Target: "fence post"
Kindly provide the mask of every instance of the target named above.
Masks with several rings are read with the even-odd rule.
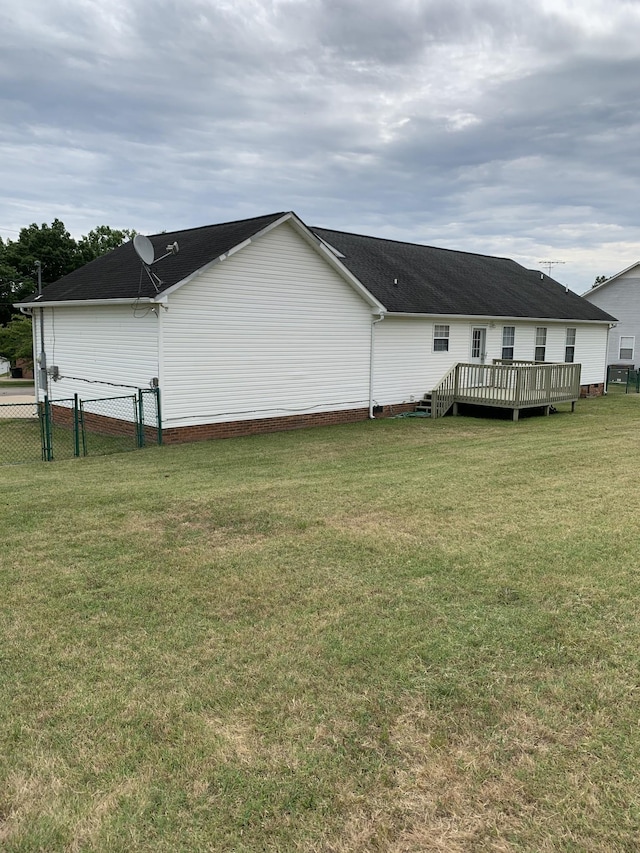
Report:
[[[138,448],[142,448],[145,444],[144,427],[144,408],[143,393],[142,389],[138,389],[137,396],[138,417],[137,418],[137,444]]]
[[[156,409],[157,431],[157,444],[162,446],[162,427],[161,410],[160,391],[160,387],[155,387]]]
[[[52,461],[53,457],[52,442],[51,419],[50,403],[49,400],[48,395],[45,394],[43,405],[43,457],[44,461]]]
[[[84,414],[83,401],[79,401],[79,428],[82,440],[82,454],[85,458],[87,455],[87,448],[86,435]]]
[[[38,418],[40,426],[41,448],[41,455],[42,461],[47,461],[46,448],[46,440],[45,436],[46,432],[45,425],[45,413],[44,402],[38,400],[37,404]]]
[[[78,394],[74,393],[74,400],[73,426],[74,432],[74,457],[80,457],[80,440],[79,429],[80,425],[79,420],[79,401]]]

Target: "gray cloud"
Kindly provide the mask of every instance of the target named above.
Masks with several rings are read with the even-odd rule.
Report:
[[[625,0],[542,3],[505,0],[402,0],[392,6],[379,0],[193,0],[170,2],[68,0],[63,5],[27,0],[7,14],[0,36],[0,173],[5,197],[0,208],[0,233],[11,238],[22,225],[59,216],[76,235],[102,223],[148,231],[185,227],[281,209],[294,209],[310,223],[512,256],[532,267],[549,252],[564,255],[563,278],[578,291],[587,288],[597,273],[610,274],[636,260],[637,134],[639,120],[640,10]]]

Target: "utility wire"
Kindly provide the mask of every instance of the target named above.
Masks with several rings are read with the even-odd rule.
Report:
[[[68,379],[69,380],[79,381],[91,384],[101,384],[119,388],[130,388],[138,390],[140,386],[134,385],[130,385],[122,383],[117,383],[101,380],[95,380],[72,376],[59,374],[58,376],[58,380]]]

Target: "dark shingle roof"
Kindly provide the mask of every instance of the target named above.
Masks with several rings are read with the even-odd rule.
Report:
[[[321,228],[309,229],[341,254],[340,261],[388,311],[406,313],[613,321],[612,317],[539,271],[527,270],[512,260],[358,235]],[[153,269],[162,281],[159,292],[168,289],[281,218],[285,213],[274,213],[267,216],[150,236],[157,257],[164,254],[166,246],[178,240],[180,253],[154,265]],[[44,288],[42,302],[81,300],[131,299],[156,296],[158,291],[150,281],[129,242]],[[33,296],[22,301],[32,303]]]
[[[364,236],[314,227],[314,232],[343,255],[341,261],[391,312],[540,318],[578,320],[614,320],[611,316],[599,310],[540,271],[529,270],[509,259],[457,251]]]
[[[282,217],[285,213],[276,213],[270,215],[227,223],[158,234],[149,237],[154,246],[156,258],[164,255],[167,246],[175,241],[179,242],[179,253],[153,265],[153,270],[162,281],[160,292],[169,288]],[[133,247],[133,242],[129,242],[87,264],[43,289],[43,301],[91,300],[146,297],[156,296],[158,292],[143,269]],[[34,301],[32,296],[22,301],[27,302]]]

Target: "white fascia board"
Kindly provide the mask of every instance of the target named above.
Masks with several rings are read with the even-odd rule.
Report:
[[[597,285],[593,286],[588,290],[581,294],[582,298],[587,298],[589,294],[599,290],[608,285],[621,276],[627,273],[633,269],[640,266],[640,262],[635,262],[628,267],[608,278],[603,282]]]
[[[386,309],[339,260],[335,255],[293,212],[289,212],[284,215],[225,253],[209,262],[193,272],[177,283],[161,292],[160,296],[167,296],[218,264],[223,262],[229,257],[284,223],[289,222],[300,236],[322,256],[350,285],[370,306],[376,314],[386,313]]]
[[[13,306],[20,309],[24,308],[53,307],[73,307],[105,305],[131,305],[140,303],[151,304],[162,300],[149,297],[145,297],[133,298],[129,297],[127,298],[119,298],[84,300],[35,301],[28,303],[17,303]],[[159,298],[163,295],[159,293]]]
[[[328,262],[339,275],[347,281],[351,286],[370,306],[375,314],[387,314],[387,309],[360,281],[357,277],[353,275],[321,238],[315,235],[295,214],[289,214],[291,224],[300,235],[311,246]]]
[[[168,296],[175,291],[180,288],[218,264],[224,262],[227,258],[249,245],[254,241],[260,238],[292,217],[293,213],[287,213],[273,222],[221,255],[207,263],[170,287],[165,289],[159,294],[159,298]]]
[[[397,312],[388,311],[386,317],[424,318],[422,319],[437,320],[447,319],[454,320],[465,320],[483,323],[487,323],[491,322],[495,323],[514,322],[571,324],[589,324],[612,325],[611,321],[601,320],[592,320],[569,318],[565,319],[557,318],[543,318],[515,316],[473,315],[425,313]]]

